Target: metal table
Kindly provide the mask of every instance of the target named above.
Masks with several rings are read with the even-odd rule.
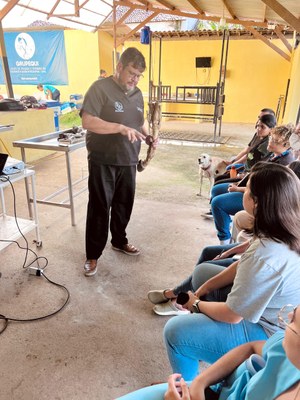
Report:
[[[35,174],[35,171],[30,169],[25,169],[25,170],[7,177],[4,175],[0,176],[0,197],[2,208],[2,212],[0,215],[0,238],[6,240],[0,243],[0,251],[7,246],[13,241],[15,241],[23,235],[35,228],[36,236],[35,244],[39,247],[43,244],[40,237],[39,228],[38,216],[36,204]],[[26,187],[27,202],[29,206],[31,200],[33,205],[33,213],[30,217],[30,220],[17,217],[18,216],[7,216],[6,210],[4,192],[4,188],[9,187],[13,183],[25,179],[25,185],[27,180],[30,178],[31,182],[32,200],[29,197],[28,187]]]
[[[46,204],[60,207],[69,208],[71,212],[71,222],[74,227],[75,225],[74,197],[86,190],[86,187],[76,192],[73,192],[73,187],[87,178],[86,176],[72,183],[70,156],[70,153],[80,148],[85,147],[85,139],[71,144],[59,144],[57,139],[60,133],[63,133],[69,130],[62,130],[22,140],[14,141],[12,146],[21,148],[21,154],[23,162],[26,163],[25,148],[51,150],[57,152],[64,152],[65,154],[67,175],[67,186],[64,187],[53,193],[41,200],[37,199],[37,203]],[[68,189],[69,198],[60,202],[50,201],[53,198]],[[27,194],[28,192],[28,183],[25,179]]]

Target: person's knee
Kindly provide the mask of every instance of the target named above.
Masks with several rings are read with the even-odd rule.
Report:
[[[163,335],[166,345],[171,347],[177,343],[178,343],[178,339],[182,339],[183,332],[181,332],[183,325],[184,327],[184,322],[183,317],[185,316],[178,316],[171,318],[166,324],[163,331]]]

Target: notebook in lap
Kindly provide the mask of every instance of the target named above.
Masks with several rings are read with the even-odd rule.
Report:
[[[8,156],[7,154],[1,153],[0,154],[0,175],[3,175],[3,170],[5,166]]]

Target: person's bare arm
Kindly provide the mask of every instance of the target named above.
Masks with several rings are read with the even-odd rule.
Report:
[[[212,260],[217,260],[229,258],[231,255],[236,254],[241,254],[245,252],[249,246],[250,244],[250,240],[248,240],[240,244],[225,251],[223,251]]]
[[[234,160],[235,163],[240,162],[242,162],[239,160],[243,158],[245,160],[248,153],[249,153],[250,149],[250,147],[248,146],[245,148],[238,154],[236,156],[234,159]]]
[[[238,260],[234,262],[229,266],[222,271],[213,277],[209,279],[195,291],[195,296],[200,297],[205,295],[209,293],[214,290],[222,288],[233,283],[234,279],[236,275],[237,266],[239,262],[239,260]]]
[[[143,140],[147,137],[145,134],[134,129],[126,126],[122,124],[109,122],[94,116],[86,112],[83,112],[82,117],[82,127],[97,134],[114,134],[119,133],[124,136],[127,136],[128,140],[133,143],[138,140]]]
[[[217,361],[206,369],[199,375],[195,378],[190,387],[190,394],[192,400],[202,400],[204,399],[203,395],[205,388],[215,383],[217,383],[232,373],[236,368],[253,354],[262,354],[263,345],[265,344],[265,341],[257,341],[253,342],[250,342],[237,347],[227,353]]]

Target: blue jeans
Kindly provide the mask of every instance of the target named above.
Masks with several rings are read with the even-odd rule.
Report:
[[[232,257],[228,258],[219,260],[212,260],[223,251],[226,251],[234,247],[235,247],[240,244],[238,243],[234,243],[232,244],[224,245],[208,246],[203,249],[200,255],[196,265],[206,262],[224,266],[226,267],[228,266],[235,261]]]
[[[239,324],[232,324],[216,321],[203,314],[191,314],[172,317],[165,326],[164,331],[164,339],[170,363],[174,373],[181,373],[185,380],[193,380],[199,373],[199,361],[204,361],[209,363],[213,363],[230,350],[244,343],[256,340],[267,340],[267,335],[261,325],[242,320]],[[200,266],[197,266],[194,271],[192,281],[192,286],[197,288],[211,277],[224,270],[224,267],[212,264],[204,263]],[[224,290],[216,291],[210,295],[210,301],[223,301],[231,288],[224,288]]]
[[[168,384],[166,383],[162,383],[164,384],[160,384],[146,387],[136,391],[130,393],[124,396],[118,398],[115,400],[164,400],[164,395],[168,388]]]
[[[239,211],[243,210],[243,193],[239,192],[228,192],[229,183],[222,183],[224,184],[219,184],[213,187],[212,190],[211,210],[213,215],[216,229],[219,240],[227,240],[231,238],[230,225],[232,221],[230,216],[235,214]]]

